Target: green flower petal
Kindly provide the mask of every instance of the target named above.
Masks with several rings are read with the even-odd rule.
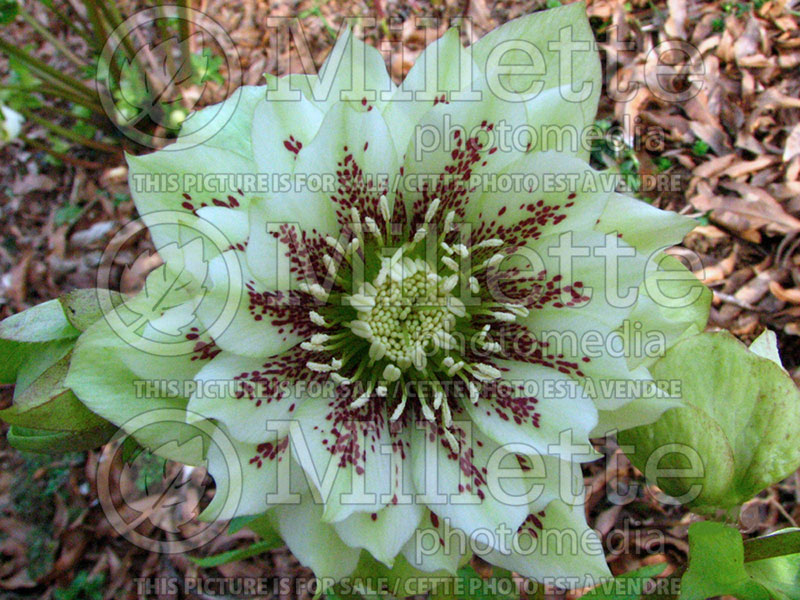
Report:
[[[646,394],[633,399],[622,407],[615,410],[598,410],[598,423],[590,434],[590,438],[600,438],[624,430],[656,422],[667,410],[682,406],[680,399],[669,395],[668,391],[659,389],[654,381],[652,384],[646,387]]]
[[[649,374],[634,375],[628,364],[627,345],[619,329],[628,318],[637,296],[638,288],[644,275],[645,259],[621,240],[593,232],[566,233],[532,242],[530,255],[520,254],[525,260],[520,267],[541,280],[541,288],[528,316],[519,319],[537,341],[526,353],[510,357],[516,360],[540,360],[536,353],[541,351],[541,358],[572,373],[584,386],[585,391],[592,397],[600,410],[613,410],[635,399],[628,394],[620,395],[615,382],[650,379]],[[559,247],[576,254],[560,256]],[[639,353],[646,349],[633,348]],[[616,273],[609,265],[616,265]]]
[[[0,383],[16,383],[23,386],[32,378],[23,376],[23,381],[18,381],[20,370],[26,363],[34,363],[42,365],[31,377],[36,377],[54,362],[65,355],[73,345],[80,332],[67,319],[58,300],[52,300],[11,316],[0,322]]]
[[[19,427],[63,432],[67,431],[76,432],[89,431],[109,424],[87,409],[64,383],[71,357],[69,353],[53,363],[41,373],[35,362],[28,362],[22,366],[14,393],[14,400],[12,406],[0,411],[0,419]],[[34,377],[28,372],[32,370],[38,373]]]
[[[704,330],[708,319],[712,294],[680,261],[668,254],[655,255],[655,260],[648,265],[648,273],[640,289],[636,305],[630,315],[629,321],[637,325],[638,332],[642,339],[661,340],[660,344],[665,350],[684,337],[700,333]],[[652,364],[660,355],[644,355],[633,348],[633,336],[626,336],[628,363],[632,369],[642,364]]]
[[[198,427],[189,425],[182,426],[186,404],[193,377],[200,368],[218,352],[194,317],[194,306],[188,293],[172,279],[161,277],[166,270],[162,267],[149,275],[143,292],[125,302],[93,324],[81,335],[76,344],[65,383],[91,411],[131,433],[139,443],[159,455],[188,464],[202,464],[202,444],[186,443],[198,437]],[[164,414],[171,415],[172,422],[161,423]]]
[[[75,339],[81,332],[69,323],[58,300],[52,300],[6,318],[0,324],[0,340],[6,342],[29,343],[38,343],[58,340]]]

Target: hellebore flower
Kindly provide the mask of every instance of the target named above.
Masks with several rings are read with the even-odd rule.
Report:
[[[584,520],[580,464],[595,457],[589,438],[651,422],[675,403],[657,388],[647,368],[658,355],[641,349],[641,340],[652,339],[661,353],[685,335],[703,330],[709,295],[677,261],[662,253],[692,229],[691,221],[615,192],[608,176],[589,167],[587,147],[562,143],[547,130],[582,135],[593,122],[601,87],[600,65],[583,5],[575,4],[511,21],[464,50],[454,28],[424,51],[399,88],[390,80],[380,53],[344,32],[319,75],[271,78],[267,87],[244,87],[223,104],[192,114],[176,144],[146,156],[128,157],[132,195],[165,264],[149,275],[145,290],[88,327],[76,343],[66,383],[95,414],[122,427],[148,409],[185,409],[188,424],[209,420],[234,443],[236,456],[198,451],[166,424],[132,432],[140,442],[173,459],[192,464],[207,460],[218,491],[207,514],[221,518],[259,514],[318,576],[345,577],[369,556],[390,568],[453,572],[471,552],[528,577],[596,577],[607,574],[603,552]],[[557,551],[540,542],[548,530],[572,532],[577,544]],[[143,396],[141,382],[183,382]],[[197,133],[222,115],[227,119],[213,138]],[[522,56],[533,66],[533,74],[514,71]],[[453,531],[471,543],[450,545]]]

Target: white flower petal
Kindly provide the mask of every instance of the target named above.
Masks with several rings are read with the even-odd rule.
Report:
[[[211,223],[229,240],[232,246],[243,244],[247,241],[249,229],[247,213],[244,211],[215,206],[209,206],[198,209],[197,213],[198,217]],[[221,251],[231,249],[226,247],[218,249]]]
[[[414,486],[422,501],[442,519],[447,519],[451,526],[462,530],[469,536],[482,527],[492,530],[502,526],[517,527],[528,513],[526,488],[514,453],[499,446],[468,421],[453,422],[453,430],[460,447],[455,453],[442,434],[436,432],[436,426],[428,423],[411,424],[411,466]],[[503,467],[504,477],[497,479],[495,471],[487,472],[493,460]]]
[[[2,113],[2,119],[0,119],[0,145],[16,138],[21,131],[25,119],[21,114],[4,105],[0,104],[0,110]]]
[[[205,206],[212,206],[245,211],[252,197],[241,188],[246,178],[257,172],[255,162],[237,152],[204,144],[197,146],[185,147],[181,146],[168,150],[163,150],[142,156],[126,155],[129,168],[129,185],[137,210],[148,227],[157,250],[178,239],[178,224],[181,212],[186,214],[185,221],[190,226],[196,222],[195,211]]]
[[[498,79],[494,87],[500,94],[506,90],[532,94],[539,90],[546,90],[563,86],[572,86],[573,93],[563,98],[560,104],[563,110],[576,111],[583,115],[584,126],[592,123],[596,114],[602,83],[602,70],[594,37],[586,15],[586,6],[580,2],[534,13],[511,21],[491,31],[471,46],[473,59],[480,69],[487,73],[498,72]],[[532,69],[526,74],[502,74],[497,65],[532,65]]]
[[[330,387],[322,386],[323,397],[308,398],[299,405],[290,434],[292,441],[294,455],[308,475],[310,481],[324,503],[324,520],[328,522],[340,521],[357,512],[374,513],[395,500],[400,481],[393,476],[393,462],[397,463],[404,446],[392,444],[397,440],[389,434],[387,413],[382,405],[372,402],[356,409],[350,407],[354,397],[338,395],[331,399]]]
[[[306,372],[296,352],[269,359],[257,359],[244,357],[227,352],[222,352],[198,372],[194,378],[197,388],[190,398],[188,408],[193,414],[193,418],[200,416],[209,419],[214,419],[225,425],[233,437],[242,442],[253,444],[275,440],[276,437],[285,437],[289,429],[288,419],[293,418],[296,407],[303,400],[295,394],[297,371]]]
[[[379,111],[359,111],[347,103],[337,103],[326,115],[317,136],[299,153],[289,188],[272,199],[259,203],[263,210],[259,213],[250,213],[251,233],[254,228],[266,229],[268,223],[297,224],[311,241],[330,235],[338,239],[341,221],[351,221],[350,207],[370,203],[376,205],[383,190],[375,183],[386,182],[388,175],[396,173],[398,163],[388,127]]]
[[[382,509],[373,513],[357,512],[352,514],[344,520],[334,523],[334,527],[342,540],[350,546],[364,548],[376,559],[386,564],[390,569],[393,565],[395,558],[414,533],[423,516],[424,508],[412,502],[394,505],[389,505]]]
[[[266,288],[247,268],[244,252],[236,250],[229,250],[211,260],[209,264],[210,287],[206,291],[197,308],[198,317],[212,334],[216,343],[221,349],[244,356],[259,357],[274,356],[294,346],[310,336],[314,328],[308,317],[308,310],[291,301],[285,293]],[[231,272],[231,266],[238,266],[240,273]],[[238,302],[234,302],[238,294]]]
[[[458,28],[451,28],[446,31],[444,35],[426,47],[415,60],[414,64],[384,109],[384,117],[391,126],[391,130],[398,154],[403,153],[407,148],[415,126],[427,111],[444,97],[448,101],[452,94],[470,88],[474,77],[478,74],[477,68],[472,61],[470,52],[462,47]]]
[[[322,520],[322,507],[306,496],[301,503],[280,505],[269,512],[272,523],[295,557],[303,564],[311,568],[318,578],[331,578],[338,580],[352,573],[358,563],[361,550],[344,544],[338,536],[334,527]]]
[[[565,231],[591,231],[604,209],[609,197],[607,177],[591,169],[587,163],[566,153],[547,151],[526,154],[507,166],[498,176],[500,180],[515,182],[511,193],[502,188],[484,191],[478,198],[465,207],[465,222],[486,225],[481,232],[482,238],[499,238],[509,245],[530,245],[540,238],[556,235]],[[555,176],[562,178],[556,183]]]
[[[528,146],[530,152],[552,150],[589,160],[591,147],[589,134],[596,132],[591,128],[586,127],[592,123],[593,115],[586,114],[577,106],[564,100],[569,97],[571,82],[565,85],[546,89],[525,102],[528,130],[519,134]]]
[[[253,128],[253,116],[256,106],[264,100],[265,86],[241,86],[222,102],[191,112],[182,123],[179,137],[173,145],[169,147],[168,153],[184,146],[190,150],[201,146],[220,150],[237,152],[246,158],[252,158],[251,135]]]
[[[482,100],[466,99],[437,104],[421,117],[417,123],[405,154],[403,186],[397,192],[402,193],[408,213],[420,212],[420,221],[432,200],[440,198],[439,218],[453,210],[461,211],[473,194],[472,189],[483,182],[483,177],[492,177],[510,163],[524,154],[525,148],[516,148],[511,141],[511,133],[517,126],[524,125],[526,117],[523,103],[506,101],[492,94],[485,79],[474,81],[475,92],[481,95]]]
[[[697,225],[695,220],[672,212],[659,209],[645,202],[629,196],[615,193],[611,195],[607,205],[596,226],[596,230],[612,234],[620,234],[625,242],[637,248],[639,252],[648,257],[677,244]]]
[[[499,444],[523,444],[531,448],[531,452],[546,454],[551,452],[550,445],[558,442],[560,433],[568,430],[572,432],[571,441],[575,446],[583,446],[587,455],[592,453],[589,434],[597,423],[597,412],[591,399],[585,395],[579,383],[565,374],[541,365],[520,362],[499,360],[494,362],[503,372],[503,382],[497,385],[496,392],[488,397],[481,397],[476,404],[464,398],[462,405],[475,423],[485,434]]]
[[[380,112],[384,103],[394,92],[396,88],[387,71],[383,57],[377,49],[364,43],[355,36],[349,26],[341,34],[322,67],[317,78],[312,83],[311,98],[326,114],[330,108],[343,101],[366,107],[373,106]]]
[[[477,553],[486,561],[530,578],[556,583],[559,587],[571,589],[598,585],[602,580],[611,576],[606,561],[602,543],[595,532],[587,527],[582,503],[572,506],[560,500],[554,500],[541,512],[531,514],[513,540],[505,539],[505,547]]]
[[[402,554],[408,563],[415,568],[424,572],[434,572],[441,571],[454,575],[466,555],[470,552],[467,544],[461,544],[457,534],[446,540],[445,536],[452,530],[446,530],[444,521],[435,513],[430,510],[426,509],[422,520],[414,534],[405,545],[402,550]]]
[[[253,156],[259,174],[288,174],[292,172],[297,157],[315,136],[323,119],[323,112],[301,94],[299,99],[282,101],[278,100],[269,101],[265,100],[257,104],[253,117],[252,140]]]
[[[288,449],[289,443],[287,437],[259,444],[246,444],[236,440],[229,429],[218,425],[209,448],[207,462],[208,473],[214,478],[216,489],[213,500],[201,515],[204,520],[222,520],[240,516],[257,515],[277,506],[297,504],[302,501],[309,502],[307,486],[300,467],[292,459]]]

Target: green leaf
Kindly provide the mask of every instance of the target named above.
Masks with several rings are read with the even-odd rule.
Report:
[[[679,600],[704,600],[711,597],[731,594],[741,600],[770,600],[770,595],[766,588],[752,578],[745,569],[742,537],[737,530],[720,523],[710,522],[696,522],[689,527],[689,567],[682,579]]]
[[[594,588],[582,596],[580,600],[638,600],[642,595],[646,583],[663,572],[667,566],[667,562],[652,565],[648,565],[617,577]]]
[[[346,588],[335,586],[334,590],[342,599],[357,598],[386,597],[377,593],[382,590],[375,590],[376,583],[383,585],[397,597],[405,597],[430,593],[432,599],[446,598],[453,599],[453,586],[449,584],[447,580],[455,580],[453,574],[442,571],[428,573],[420,571],[411,565],[400,553],[396,558],[392,569],[373,558],[368,551],[362,551],[356,569],[348,578],[354,583]],[[436,587],[440,588],[441,594],[437,596]],[[326,595],[330,591],[325,590]]]
[[[125,464],[130,465],[134,462],[141,453],[146,451],[136,440],[134,437],[130,436],[123,439],[121,451],[121,459]]]
[[[182,86],[188,84],[193,75],[191,60],[187,59],[175,64],[172,70],[173,62],[167,59],[169,55],[187,57],[192,38],[180,40],[176,37],[171,37],[154,46],[146,44],[139,49],[131,61],[126,61],[122,66],[118,96],[123,106],[131,115],[127,124],[133,126],[144,117],[172,131],[177,129],[174,123],[170,122],[169,117],[172,110],[180,107],[183,99]],[[141,65],[152,64],[144,57],[153,57],[160,70],[156,77],[148,77]],[[200,32],[192,36],[202,36]]]
[[[766,339],[759,342],[753,352],[727,332],[701,334],[680,341],[651,368],[654,380],[675,383],[686,406],[669,410],[655,423],[621,432],[619,438],[633,464],[666,493],[698,512],[734,509],[770,485],[788,476],[800,466],[800,446],[796,442],[796,435],[800,428],[800,393],[791,378],[774,360],[776,351],[768,349]]]
[[[508,574],[500,576],[493,574],[489,579],[483,579],[474,569],[471,565],[467,564],[460,568],[457,573],[460,584],[458,588],[467,592],[458,596],[462,600],[515,600],[518,596],[515,585],[508,571],[504,572]],[[496,571],[504,571],[495,567]]]
[[[68,204],[58,209],[54,216],[54,224],[58,227],[65,225],[72,225],[78,220],[83,213],[83,208],[76,205]],[[60,150],[67,150],[68,148],[60,148]],[[57,147],[53,149],[59,150]]]
[[[228,530],[228,534],[231,535],[239,531],[244,528],[249,526],[249,524],[259,519],[263,519],[267,524],[269,520],[266,515],[248,515],[244,516],[240,516],[232,518],[229,523]]]
[[[272,544],[272,547],[278,547],[284,545],[284,543],[277,531],[273,526],[269,514],[263,514],[261,515],[256,515],[236,517],[229,522],[229,533],[234,533],[245,527],[249,529],[259,536],[263,542]]]
[[[800,552],[789,555],[754,561],[745,563],[745,569],[751,577],[765,587],[775,600],[800,600]],[[790,532],[800,532],[799,528],[788,528],[757,539],[762,540]],[[750,544],[757,540],[749,540]]]
[[[263,540],[255,543],[247,547],[233,550],[208,557],[189,557],[191,561],[203,568],[214,567],[245,559],[266,552],[282,545],[282,541],[276,544],[271,540]]]
[[[17,0],[0,0],[0,26],[9,24],[15,19],[19,12],[19,5]]]
[[[698,157],[702,157],[706,155],[710,149],[710,147],[705,141],[701,140],[697,140],[692,148],[693,153]]]
[[[58,298],[62,306],[64,313],[70,324],[80,331],[84,331],[92,324],[104,315],[102,311],[96,289],[80,289],[68,293]],[[117,306],[123,302],[124,298],[119,292],[110,292],[112,305]]]
[[[796,528],[783,529],[758,538],[748,539],[744,544],[745,562],[755,562],[773,557],[794,554],[800,554],[800,528]]]

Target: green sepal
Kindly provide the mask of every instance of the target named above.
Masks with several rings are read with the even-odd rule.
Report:
[[[81,432],[94,429],[107,422],[88,410],[64,383],[69,367],[71,352],[67,354],[53,363],[25,387],[18,384],[12,406],[0,411],[0,419],[16,426],[40,430]]]
[[[13,426],[8,431],[7,438],[10,445],[18,450],[23,451],[41,453],[53,453],[76,452],[94,449],[106,443],[118,429],[110,423],[105,422],[96,428],[79,432],[62,431],[58,432],[39,430]]]
[[[58,300],[61,305],[66,318],[72,326],[82,332],[104,315],[97,289],[78,289],[61,296]],[[123,303],[125,297],[118,292],[104,290],[103,293],[108,295],[111,301],[112,307],[116,307]]]
[[[0,383],[15,383],[21,366],[31,360],[40,360],[48,355],[59,359],[71,346],[80,333],[66,318],[58,300],[51,300],[9,317],[0,323]]]

